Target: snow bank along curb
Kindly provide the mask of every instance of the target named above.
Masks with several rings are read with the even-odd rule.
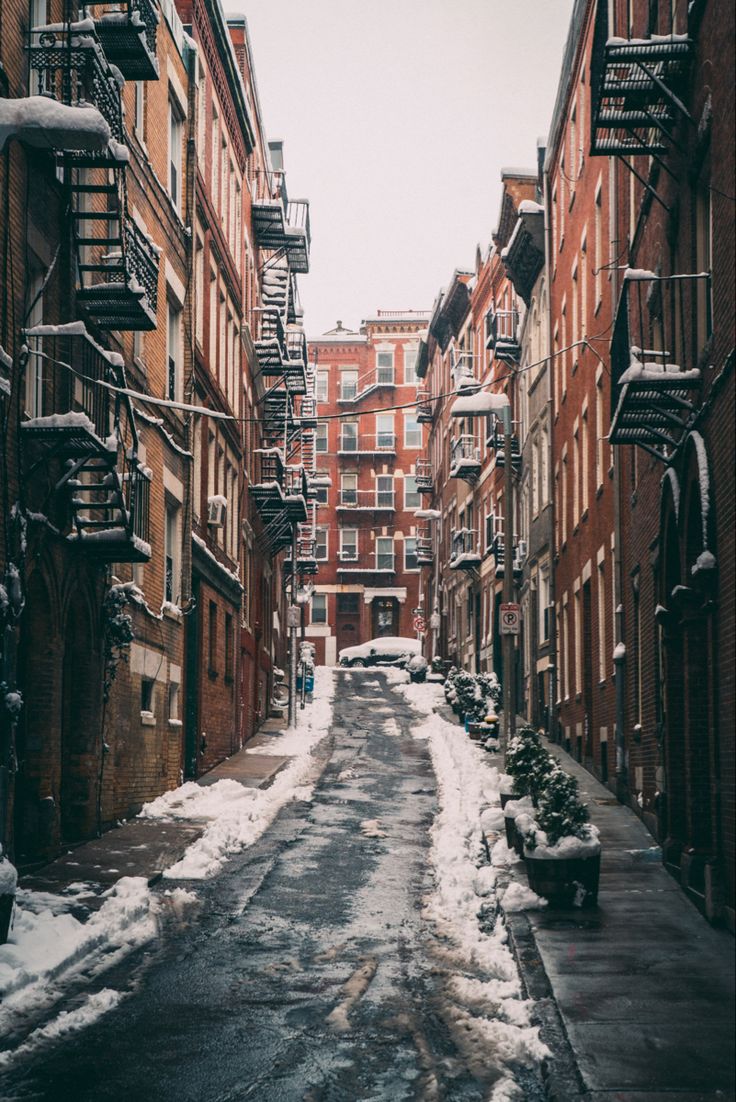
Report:
[[[140,814],[147,819],[196,819],[210,822],[204,834],[189,846],[182,858],[164,872],[164,878],[193,880],[211,877],[222,867],[228,856],[254,843],[264,832],[284,805],[294,799],[307,799],[311,794],[310,782],[315,763],[312,751],[328,732],[331,724],[335,682],[332,668],[320,667],[316,670],[313,704],[300,716],[300,725],[297,730],[278,739],[268,748],[258,747],[257,753],[294,754],[293,760],[280,771],[270,787],[264,790],[247,788],[234,780],[224,779],[205,787],[189,782],[145,805]]]
[[[479,1055],[498,1071],[490,1102],[512,1102],[523,1097],[513,1078],[514,1067],[536,1068],[551,1054],[532,1021],[535,1002],[523,997],[523,988],[509,942],[499,896],[498,873],[519,860],[502,839],[503,819],[499,798],[501,775],[486,753],[471,742],[460,727],[442,718],[433,708],[442,701],[441,690],[433,685],[395,684],[395,688],[427,718],[414,732],[414,738],[427,739],[438,786],[439,811],[431,831],[431,860],[436,872],[436,886],[426,905],[426,916],[431,920],[444,947],[450,973],[448,992],[451,1008],[449,1025],[459,1049],[465,1056]],[[544,903],[517,883],[505,888],[510,910]],[[492,847],[488,864],[480,857],[484,833]]]
[[[0,1038],[10,1038],[29,1014],[51,1010],[77,978],[87,982],[157,935],[162,906],[162,898],[151,891],[144,877],[124,877],[103,894],[104,904],[84,921],[69,913],[72,908],[84,909],[85,898],[99,895],[99,885],[78,882],[59,894],[19,889],[9,942],[0,948]],[[312,789],[306,786],[314,767],[313,750],[328,732],[331,722],[334,681],[331,669],[318,669],[313,705],[302,714],[302,726],[267,749],[259,746],[258,753],[295,754],[268,790],[249,789],[232,780],[222,780],[208,787],[188,783],[145,806],[141,814],[145,818],[176,819],[199,818],[211,820],[204,834],[187,848],[183,858],[165,872],[164,877],[198,879],[215,874],[230,854],[256,841],[288,800],[308,798]],[[25,1052],[50,1039],[82,1027],[118,1003],[120,994],[101,990],[73,1012],[62,1012],[48,1024],[31,1033],[15,1051]],[[174,903],[189,904],[197,897],[181,887],[163,893]],[[0,1072],[11,1059],[10,1051],[0,1054]]]

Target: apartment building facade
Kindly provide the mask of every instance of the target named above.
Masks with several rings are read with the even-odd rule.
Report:
[[[304,635],[317,646],[318,661],[334,664],[341,649],[383,635],[416,637],[414,621],[419,604],[419,565],[417,559],[417,510],[422,502],[416,484],[416,464],[424,449],[425,433],[416,416],[414,367],[421,333],[428,321],[427,313],[379,310],[354,332],[341,325],[309,343],[316,374],[317,420],[315,466],[319,487],[315,548],[319,571]]]
[[[734,676],[733,672],[734,532],[733,402],[734,394],[734,226],[732,190],[734,175],[734,6],[717,3],[683,5],[631,3],[595,4],[589,15],[592,26],[590,129],[591,161],[612,173],[616,186],[616,237],[626,249],[615,281],[616,297],[610,348],[610,415],[605,424],[619,470],[622,632],[620,653],[627,796],[662,841],[665,864],[707,916],[734,926]],[[634,116],[628,85],[640,80]]]
[[[284,664],[284,552],[296,524],[309,518],[303,459],[309,460],[310,387],[294,274],[309,269],[308,205],[286,199],[280,146],[269,145],[263,130],[245,22],[228,24],[218,4],[134,4],[122,15],[110,5],[98,4],[80,15],[50,1],[31,6],[3,3],[0,112],[5,140],[0,176],[9,214],[2,226],[0,398],[5,432],[2,590],[4,689],[0,752],[0,839],[21,865],[40,860],[136,812],[144,801],[209,768],[242,744],[268,710],[274,663]],[[269,399],[286,407],[284,477],[300,485],[288,511],[289,538],[274,542],[263,534],[288,497],[265,517],[256,491]]]

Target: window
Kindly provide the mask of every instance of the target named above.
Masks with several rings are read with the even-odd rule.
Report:
[[[392,537],[378,537],[376,540],[376,566],[378,570],[394,570],[394,549]]]
[[[574,592],[574,669],[575,675],[574,682],[576,695],[580,694],[582,686],[582,667],[583,663],[582,650],[582,625],[581,590],[579,589]]]
[[[380,449],[390,449],[394,447],[394,419],[393,414],[389,413],[385,414],[376,414],[376,446]]]
[[[549,574],[545,571],[540,571],[538,578],[537,598],[538,602],[538,640],[539,644],[543,644],[549,640],[550,635],[549,626],[550,607],[549,602]]]
[[[340,556],[342,561],[357,561],[358,557],[358,531],[355,529],[342,529],[340,532]]]
[[[204,332],[204,245],[199,233],[196,238],[195,255],[195,336],[199,347],[203,348]]]
[[[165,574],[164,597],[167,602],[175,603],[179,595],[179,544],[178,533],[180,508],[178,504],[167,502],[165,508],[165,541],[164,552]]]
[[[406,447],[415,448],[421,448],[423,443],[421,424],[418,423],[414,414],[404,414],[404,443]]]
[[[420,495],[416,487],[416,479],[414,475],[404,475],[404,505],[405,509],[415,509],[420,507],[421,501]]]
[[[417,541],[416,537],[410,536],[404,538],[404,564],[405,570],[416,570],[420,568],[417,560]]]
[[[229,613],[225,613],[225,678],[232,682],[234,675],[234,658],[233,635],[233,616]]]
[[[598,565],[598,611],[598,652],[599,678],[601,682],[605,680],[606,652],[606,607],[605,584],[605,549],[601,548]]]
[[[341,476],[341,495],[340,499],[342,505],[356,505],[358,500],[358,476],[354,473],[346,473]]]
[[[602,300],[602,272],[603,262],[602,239],[602,184],[599,180],[595,194],[594,231],[594,277],[595,311],[597,312]]]
[[[596,378],[596,390],[595,394],[596,408],[596,490],[602,489],[604,472],[604,448],[605,444],[604,419],[603,370],[600,366]]]
[[[147,84],[143,81],[136,81],[134,87],[134,131],[141,143],[145,143],[145,102],[146,96],[145,89]]]
[[[219,169],[220,145],[219,118],[217,111],[213,104],[212,129],[212,159],[211,168],[212,198],[214,206],[218,208],[218,191],[220,174]]]
[[[313,593],[311,600],[311,622],[314,624],[327,624],[327,595],[323,594]]]
[[[169,709],[168,715],[169,721],[174,721],[178,724],[179,718],[179,704],[180,686],[178,682],[170,682],[168,695]]]
[[[326,402],[328,399],[328,395],[329,373],[326,371],[318,371],[316,376],[315,397],[317,402]]]
[[[588,485],[589,481],[588,472],[588,453],[589,449],[588,426],[588,416],[587,407],[583,409],[581,432],[581,479],[582,483],[581,492],[581,504],[583,513],[586,513],[589,507],[589,492]]]
[[[216,676],[217,672],[217,658],[218,610],[215,602],[209,601],[209,608],[208,631],[208,665],[210,676]]]
[[[193,436],[193,472],[192,477],[193,505],[194,519],[199,520],[201,513],[202,485],[202,428],[200,423],[195,422]]]
[[[210,363],[214,370],[214,365],[217,354],[217,303],[218,299],[217,288],[217,273],[215,268],[210,268],[209,318],[209,345],[208,352]]]
[[[376,477],[376,503],[377,507],[384,507],[393,508],[394,504],[394,481],[392,475],[382,475]]]
[[[404,382],[407,384],[414,384],[416,381],[415,365],[417,354],[417,345],[404,345]]]
[[[393,350],[377,352],[376,360],[376,381],[380,384],[394,384],[394,354]]]
[[[315,531],[315,559],[319,561],[326,561],[328,557],[328,529],[324,528],[317,528]]]
[[[712,225],[711,194],[707,179],[700,182],[695,198],[695,245],[696,249],[695,272],[710,272],[712,265]],[[700,279],[696,281],[697,291],[697,330],[698,352],[702,349],[712,332],[711,301],[711,284],[709,280]]]
[[[168,300],[167,347],[167,360],[168,364],[167,383],[167,399],[177,401],[180,395],[181,375],[181,310],[175,302]]]
[[[327,453],[328,449],[328,424],[325,422],[318,422],[316,426],[315,447],[316,453]]]
[[[143,678],[141,682],[141,702],[140,711],[153,716],[155,707],[154,693],[155,681]]]
[[[358,452],[358,421],[354,422],[344,422],[341,431],[340,450],[350,452]]]
[[[177,209],[181,209],[182,191],[182,123],[181,114],[177,106],[170,99],[169,104],[169,192],[173,202]]]
[[[343,400],[352,400],[356,398],[358,389],[358,371],[355,369],[341,369],[340,374],[340,398]]]
[[[28,360],[25,379],[26,388],[25,399],[25,410],[33,418],[43,415],[43,359],[37,355],[31,355]],[[29,285],[28,296],[28,308],[27,323],[29,328],[41,324],[43,320],[43,284],[44,280],[43,273],[39,271],[33,275]],[[30,346],[32,351],[41,351],[43,338],[34,337],[30,339]]]
[[[318,486],[316,489],[316,495],[315,500],[318,505],[328,505],[328,486]]]

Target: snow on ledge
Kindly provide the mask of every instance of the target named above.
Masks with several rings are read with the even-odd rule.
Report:
[[[46,149],[68,149],[92,151],[102,151],[107,147],[111,137],[109,126],[99,111],[91,105],[73,106],[62,104],[49,97],[40,95],[14,99],[0,98],[0,152],[4,149],[8,140],[13,137],[31,147]]]
[[[492,393],[488,391],[478,391],[478,392],[461,396],[455,399],[450,412],[453,417],[479,416],[493,413],[497,415],[510,408],[509,398],[505,395]]]

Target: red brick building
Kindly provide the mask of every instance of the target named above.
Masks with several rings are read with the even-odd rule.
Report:
[[[414,612],[419,606],[419,565],[417,561],[417,518],[413,515],[421,503],[416,483],[416,465],[424,450],[425,431],[416,419],[414,367],[421,334],[429,317],[424,312],[379,311],[355,332],[339,326],[310,343],[310,359],[316,361],[317,426],[315,463],[318,476],[332,484],[320,487],[316,526],[316,556],[320,570],[305,629],[306,637],[317,645],[318,661],[334,665],[340,649],[384,634],[415,638]]]
[[[621,258],[613,211],[612,178],[605,161],[587,156],[587,135],[590,122],[590,71],[593,31],[590,5],[575,5],[550,132],[545,167],[549,221],[548,261],[552,407],[551,463],[555,517],[553,585],[557,644],[557,720],[561,742],[604,781],[616,771],[620,781],[626,769],[622,730],[616,728],[616,698],[614,648],[621,638],[620,595],[620,537],[616,535],[617,485],[611,447],[607,440],[608,380],[608,347],[616,297],[615,269]]]
[[[617,460],[622,558],[621,595],[625,652],[621,662],[627,794],[662,842],[665,863],[693,901],[712,919],[734,923],[734,465],[733,461],[735,249],[733,200],[734,160],[734,8],[727,3],[679,5],[634,3],[593,6],[587,17],[592,35],[590,125],[591,163],[610,173],[616,188],[616,236],[627,270],[613,274],[616,302],[610,349],[610,418],[605,421]],[[615,97],[615,89],[637,81],[637,92]],[[660,75],[658,83],[650,76],[652,63]]]

